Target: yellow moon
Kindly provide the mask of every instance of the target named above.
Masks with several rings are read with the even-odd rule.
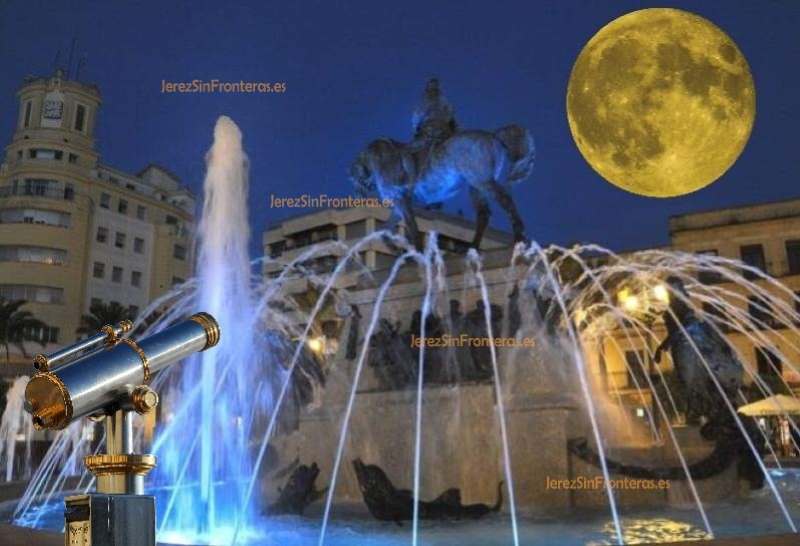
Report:
[[[655,197],[671,197],[687,194],[711,184],[732,166],[748,141],[755,119],[755,89],[748,63],[732,39],[708,20],[685,11],[665,7],[632,12],[618,18],[599,30],[584,47],[573,66],[567,90],[567,116],[572,135],[582,155],[595,171],[614,185],[636,194]]]

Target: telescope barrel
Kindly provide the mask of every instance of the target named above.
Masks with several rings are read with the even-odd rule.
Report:
[[[128,338],[117,339],[114,346],[106,350],[97,351],[52,370],[35,374],[27,385],[25,394],[26,408],[33,416],[33,424],[36,429],[63,429],[75,420],[111,408],[130,395],[130,388],[148,383],[153,374],[190,355],[216,345],[220,335],[219,327],[215,319],[207,313],[199,313],[186,320],[138,342]]]

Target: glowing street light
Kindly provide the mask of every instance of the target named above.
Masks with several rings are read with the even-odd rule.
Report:
[[[659,283],[654,286],[652,290],[654,295],[655,299],[664,304],[669,304],[670,300],[669,292],[665,284]]]
[[[307,344],[310,350],[317,354],[322,354],[324,347],[324,339],[321,337],[315,337],[307,339]]]
[[[617,293],[617,297],[618,301],[625,310],[629,312],[635,312],[639,310],[640,305],[640,301],[638,296],[631,293],[630,288],[624,288]]]

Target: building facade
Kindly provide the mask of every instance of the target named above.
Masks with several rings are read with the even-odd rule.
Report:
[[[48,78],[28,78],[17,93],[20,107],[16,127],[0,168],[0,298],[27,301],[25,308],[49,326],[44,331],[26,332],[33,350],[42,350],[37,342],[44,342],[47,350],[75,341],[80,319],[94,302],[117,302],[136,315],[147,303],[191,274],[195,200],[191,193],[166,169],[150,164],[134,176],[103,164],[95,145],[95,128],[101,102],[100,92],[95,86],[65,79],[60,71]]]
[[[296,216],[272,225],[263,235],[264,254],[285,264],[293,261],[312,245],[329,241],[338,241],[344,243],[343,248],[334,248],[329,252],[318,255],[307,261],[306,266],[317,272],[331,272],[340,257],[345,254],[344,248],[383,228],[389,219],[392,210],[380,207],[360,207],[341,209],[328,209]],[[439,248],[446,254],[466,254],[474,234],[474,224],[464,218],[434,210],[415,209],[418,228],[425,236],[432,231],[436,231]],[[361,263],[372,272],[390,268],[398,256],[379,239],[366,246],[359,256]],[[511,246],[513,238],[509,233],[488,227],[481,244],[482,250],[491,250]],[[281,264],[266,262],[264,271],[268,275],[274,275],[281,270]],[[400,230],[404,229],[401,223]]]
[[[768,274],[795,296],[800,296],[800,198],[778,202],[750,205],[674,216],[669,219],[670,245],[665,249],[697,254],[708,254],[741,261]],[[712,274],[700,274],[697,280],[714,287],[757,324],[764,325],[755,333],[728,329],[726,335],[746,367],[745,383],[751,384],[757,376],[769,383],[788,385],[796,394],[800,391],[800,333],[796,324],[788,325],[773,319],[746,287],[725,281],[723,277]],[[649,391],[642,394],[635,383],[647,385],[643,377],[634,378],[643,359],[652,376],[671,371],[672,364],[668,355],[658,364],[649,356],[658,340],[650,340],[651,346],[646,346],[647,341],[626,336],[622,330],[612,339],[608,337],[594,356],[603,362],[597,366],[605,371],[609,390],[624,401],[638,417],[643,417],[643,406],[652,403]],[[789,293],[754,275],[749,275],[751,281],[783,301],[796,312],[800,312],[797,302]],[[659,340],[666,336],[665,328],[659,321],[652,326]],[[708,317],[713,320],[713,309],[707,307]],[[782,357],[771,350],[776,348]]]

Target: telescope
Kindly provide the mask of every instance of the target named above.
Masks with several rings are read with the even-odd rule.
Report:
[[[148,386],[153,375],[189,355],[214,347],[220,339],[220,327],[209,313],[198,313],[185,320],[139,341],[126,337],[134,325],[129,321],[105,326],[95,335],[49,355],[39,354],[33,359],[36,372],[28,383],[25,393],[25,409],[31,414],[34,428],[38,430],[61,430],[83,417],[105,422],[106,453],[84,457],[84,464],[96,477],[96,493],[67,497],[65,511],[65,545],[118,546],[155,546],[155,498],[144,494],[144,476],[157,465],[155,455],[135,454],[133,446],[133,415],[151,413],[158,406],[158,394]]]

